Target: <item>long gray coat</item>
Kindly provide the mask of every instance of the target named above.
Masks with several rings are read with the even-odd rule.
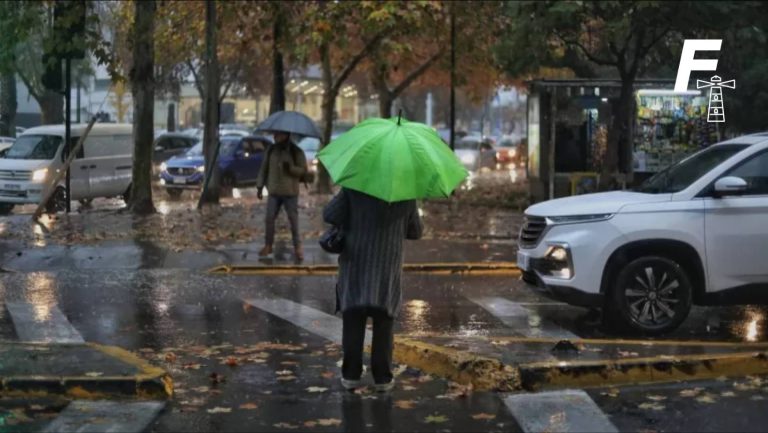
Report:
[[[363,193],[348,189],[342,189],[325,208],[323,216],[326,223],[341,227],[344,232],[344,248],[339,258],[339,280],[337,286],[337,312],[359,307],[376,307],[386,310],[390,316],[395,317],[399,311],[402,299],[401,282],[403,259],[403,239],[419,239],[422,234],[422,226],[415,200],[389,203]]]

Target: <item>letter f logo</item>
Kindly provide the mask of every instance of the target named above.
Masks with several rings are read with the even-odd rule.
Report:
[[[685,40],[680,60],[674,91],[677,92],[684,92],[688,90],[688,84],[690,77],[690,73],[695,70],[698,71],[716,71],[718,59],[694,59],[696,51],[720,51],[722,39],[695,39],[693,40]]]

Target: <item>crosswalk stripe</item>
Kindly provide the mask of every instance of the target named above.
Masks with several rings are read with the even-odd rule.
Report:
[[[264,298],[246,299],[243,301],[252,306],[267,312],[337,344],[341,344],[342,340],[342,319],[313,308],[282,298],[268,298]],[[367,330],[366,335],[367,342],[372,340],[372,333]]]
[[[156,417],[165,406],[165,402],[153,401],[132,402],[110,401],[97,401],[79,400],[71,403],[52,421],[41,431],[45,433],[63,433],[67,432],[88,433],[107,432],[136,433],[143,432]]]
[[[561,391],[544,392],[529,394],[518,394],[506,396],[504,402],[524,432],[598,432],[613,433],[619,431],[584,390],[559,390]]]
[[[73,344],[84,343],[83,337],[71,324],[57,306],[39,305],[23,302],[7,302],[6,307],[9,312],[19,339],[24,342],[45,343]]]
[[[470,300],[484,309],[500,320],[504,324],[514,329],[516,333],[520,334],[525,337],[540,337],[570,339],[579,339],[580,337],[546,320],[540,318],[536,312],[524,306],[529,304],[523,304],[514,302],[502,297],[469,297]]]

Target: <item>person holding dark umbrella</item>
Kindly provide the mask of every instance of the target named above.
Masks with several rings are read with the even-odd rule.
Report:
[[[274,143],[267,151],[257,179],[257,195],[259,199],[263,199],[263,189],[266,187],[269,194],[267,203],[265,239],[265,244],[259,253],[259,257],[269,257],[273,255],[273,248],[275,233],[275,222],[281,208],[285,208],[290,223],[295,256],[298,261],[303,260],[304,256],[299,228],[298,199],[300,188],[300,184],[307,172],[307,163],[304,153],[291,139],[291,134],[296,134],[308,136],[320,136],[313,122],[303,114],[295,112],[282,111],[273,114],[258,126],[257,130],[271,132],[274,136]]]

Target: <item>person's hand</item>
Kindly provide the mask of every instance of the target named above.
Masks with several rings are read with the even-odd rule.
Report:
[[[263,198],[263,190],[262,188],[258,188],[257,191],[257,198],[260,200],[264,199]]]
[[[289,172],[290,170],[290,163],[288,161],[284,161],[283,163],[283,167],[284,171]]]

